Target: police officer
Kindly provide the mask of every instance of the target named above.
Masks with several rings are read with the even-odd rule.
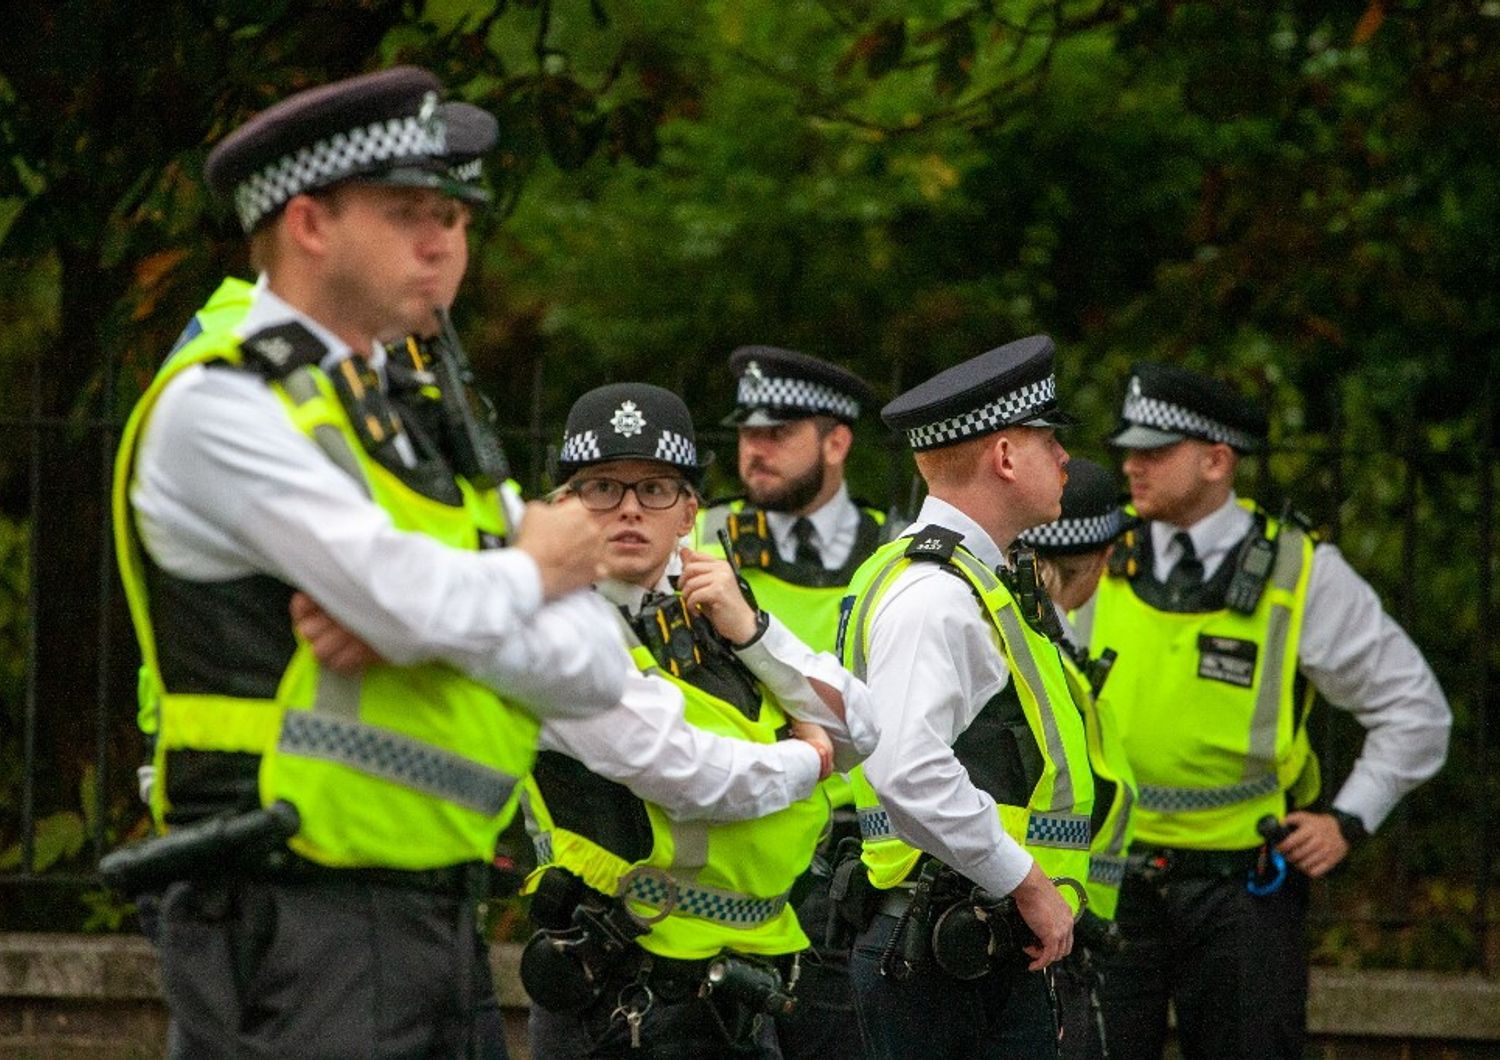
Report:
[[[798,740],[777,742],[782,726],[827,748],[823,770],[852,768],[875,743],[864,690],[829,654],[814,652],[743,595],[728,561],[677,546],[694,523],[702,467],[690,417],[679,397],[654,385],[623,382],[590,390],[570,410],[559,461],[569,494],[588,509],[605,535],[608,578],[597,587],[627,621],[637,663],[644,672],[663,674],[677,694],[674,703],[547,723],[526,805],[543,869],[533,910],[544,931],[530,944],[523,979],[533,994],[532,1054],[560,1060],[581,1056],[779,1056],[768,1002],[792,993],[795,954],[808,944],[787,899],[792,883],[807,866],[825,822],[826,804],[810,788],[820,772]],[[562,953],[582,954],[613,934],[622,936],[606,956],[567,962]],[[766,997],[743,992],[758,983],[770,990]],[[581,975],[592,988],[573,994]]]
[[[860,412],[874,399],[870,387],[856,375],[836,365],[803,353],[766,346],[745,346],[732,352],[729,363],[737,378],[737,406],[725,422],[737,428],[738,472],[747,495],[705,510],[697,523],[698,548],[719,553],[718,532],[726,529],[745,579],[762,607],[782,620],[803,641],[822,650],[834,648],[840,603],[853,573],[883,541],[885,514],[852,501],[843,474]],[[822,786],[832,809],[833,826],[808,877],[799,883],[798,915],[815,944],[804,960],[797,1010],[778,1018],[782,1048],[788,1060],[838,1060],[862,1055],[847,977],[847,948],[825,944],[828,913],[828,856],[845,836],[855,836],[851,792],[845,778],[835,775]]]
[[[1069,421],[1057,410],[1051,339],[1035,336],[999,347],[943,372],[892,401],[881,413],[887,424],[906,434],[930,493],[907,535],[879,549],[854,576],[841,647],[846,666],[869,684],[882,737],[854,783],[869,880],[877,890],[876,913],[855,944],[850,970],[861,1022],[872,1057],[995,1057],[1006,999],[1019,989],[1042,1011],[1024,1025],[1045,1028],[1040,1040],[1017,1044],[1021,1055],[1041,1057],[1056,1051],[1047,984],[1040,973],[1072,949],[1074,915],[1087,871],[1092,784],[1087,765],[1084,727],[1055,648],[1011,594],[1005,553],[1020,532],[1058,518],[1067,458],[1053,428]],[[1068,899],[1050,877],[1068,877]],[[1012,903],[1020,924],[1004,912]]]
[[[206,168],[211,191],[234,207],[264,278],[237,324],[203,330],[172,357],[136,407],[123,436],[114,495],[118,556],[139,643],[156,741],[152,814],[168,830],[211,819],[226,826],[291,806],[297,830],[281,848],[186,867],[162,889],[158,947],[174,1055],[502,1055],[485,952],[474,929],[473,889],[533,760],[538,716],[603,710],[636,679],[597,599],[572,592],[594,578],[603,543],[580,504],[534,509],[523,532],[511,535],[488,467],[459,465],[453,452],[410,434],[381,381],[382,340],[425,329],[446,294],[442,279],[462,209],[448,166],[436,79],[404,66],[293,95],[245,124],[213,149]],[[390,662],[354,680],[320,665],[293,630],[288,601],[302,589]],[[510,536],[514,548],[480,550]]]
[[[1174,1006],[1182,1049],[1187,1057],[1301,1057],[1303,1048],[1307,975],[1304,927],[1308,880],[1328,874],[1363,836],[1378,827],[1401,796],[1437,770],[1445,758],[1451,712],[1421,654],[1335,547],[1318,543],[1296,519],[1276,518],[1234,494],[1234,475],[1241,456],[1265,448],[1266,412],[1222,382],[1171,365],[1141,364],[1131,378],[1114,444],[1123,450],[1133,504],[1146,525],[1126,536],[1094,600],[1090,650],[1112,647],[1120,654],[1100,702],[1118,718],[1141,796],[1134,817],[1139,869],[1126,877],[1117,916],[1129,947],[1107,966],[1104,1002],[1111,1047],[1116,1057],[1158,1057],[1164,1048],[1168,999]],[[1357,717],[1367,734],[1362,753],[1330,804],[1319,803],[1319,765],[1309,745],[1306,720],[1314,691]],[[1284,820],[1293,832],[1277,847],[1291,868],[1282,879],[1260,842],[1256,824],[1268,816]]]
[[[1092,660],[1068,617],[1093,598],[1114,543],[1134,521],[1120,507],[1120,487],[1114,475],[1100,464],[1074,457],[1069,463],[1060,519],[1021,534],[1018,541],[1036,553],[1037,570],[1055,610],[1060,656],[1084,716],[1089,764],[1094,777],[1095,799],[1091,820],[1092,837],[1087,881],[1088,906],[1075,931],[1075,949],[1058,968],[1055,984],[1066,1021],[1059,1045],[1060,1057],[1105,1057],[1109,1055],[1097,991],[1099,959],[1119,949],[1121,938],[1113,923],[1132,833],[1130,820],[1137,789],[1122,745],[1117,718],[1102,711],[1095,695],[1107,680],[1115,654],[1111,650]]]
[[[745,346],[734,351],[729,361],[738,381],[736,407],[726,421],[738,430],[738,470],[746,496],[705,510],[699,520],[697,536],[701,549],[716,550],[718,529],[728,529],[740,568],[760,603],[806,642],[820,649],[833,647],[839,604],[854,571],[879,545],[884,514],[851,501],[844,475],[857,418],[874,397],[867,383],[845,369],[806,354],[767,346]]]

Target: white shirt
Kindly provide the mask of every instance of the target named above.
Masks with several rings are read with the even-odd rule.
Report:
[[[1001,826],[994,798],[974,786],[951,746],[1010,678],[997,631],[978,603],[967,582],[934,563],[913,563],[896,578],[872,614],[866,678],[875,706],[875,718],[883,737],[865,765],[865,774],[875,790],[896,834],[995,894],[1007,894],[1021,883],[1034,859]],[[929,495],[912,525],[936,524],[961,534],[964,547],[992,569],[1003,565],[1003,552],[979,525],[953,505]]]
[[[680,689],[668,681],[636,675],[629,679],[621,702],[609,710],[587,717],[549,719],[543,726],[539,746],[569,755],[599,775],[622,784],[640,798],[658,805],[673,819],[747,820],[766,816],[810,795],[818,783],[820,764],[816,750],[797,738],[766,745],[714,734],[686,723]],[[774,619],[761,640],[736,654],[791,715],[824,726],[834,743],[836,763],[846,770],[861,761],[877,742],[867,690],[828,653],[815,653]],[[608,582],[599,585],[600,596],[635,613],[640,609],[646,589],[626,583]],[[847,725],[832,714],[807,681],[810,675],[838,689],[844,699]],[[665,576],[656,591],[673,591]]]
[[[1331,805],[1360,819],[1371,833],[1381,824],[1402,796],[1436,773],[1446,759],[1452,712],[1434,674],[1406,632],[1384,611],[1374,589],[1352,569],[1337,547],[1327,543],[1315,546],[1298,652],[1298,669],[1330,704],[1353,714],[1368,733],[1360,754]],[[1187,529],[1208,579],[1250,531],[1254,520],[1232,493],[1223,506]],[[1153,521],[1150,534],[1154,555],[1153,575],[1164,582],[1183,551],[1172,539],[1179,527]],[[1078,613],[1080,626],[1092,617],[1090,608]],[[1087,642],[1087,627],[1080,632]]]
[[[850,499],[846,484],[841,483],[838,492],[823,505],[806,516],[813,528],[812,543],[818,550],[824,569],[839,570],[847,563],[856,541],[860,523],[860,510]],[[766,511],[767,521],[778,553],[785,562],[795,562],[797,543],[793,530],[798,516],[786,512]]]
[[[398,531],[388,516],[291,421],[277,396],[254,374],[194,367],[167,384],[142,434],[130,496],[144,548],[161,568],[184,579],[219,582],[260,572],[308,593],[331,615],[394,664],[442,660],[541,714],[589,714],[617,702],[631,666],[607,605],[587,592],[544,605],[538,571],[532,558],[517,549],[471,552],[451,548],[423,535]],[[297,320],[324,340],[335,355],[348,354],[348,347],[262,286],[237,333],[243,336],[280,322]]]

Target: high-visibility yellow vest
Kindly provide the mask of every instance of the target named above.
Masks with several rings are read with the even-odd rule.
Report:
[[[1142,598],[1149,571],[1138,566],[1105,575],[1095,600],[1090,651],[1113,647],[1119,655],[1101,695],[1101,706],[1118,719],[1125,751],[1139,787],[1133,820],[1138,842],[1195,849],[1248,849],[1261,843],[1255,827],[1261,816],[1285,814],[1289,791],[1300,806],[1317,797],[1318,767],[1303,724],[1314,691],[1304,683],[1300,689],[1296,662],[1315,542],[1302,529],[1259,515],[1255,531],[1276,542],[1270,573],[1253,614],[1239,614],[1224,607],[1202,612],[1171,612]],[[1149,529],[1142,527],[1122,543],[1127,556],[1150,550]],[[1238,552],[1227,558],[1214,580],[1226,580],[1240,561]]]
[[[559,825],[568,791],[552,791],[552,807],[535,776],[527,778],[523,797],[538,858],[538,874],[550,866],[564,867],[600,893],[622,896],[639,917],[650,920],[660,917],[637,942],[649,952],[672,958],[699,959],[727,949],[749,954],[782,955],[806,948],[808,941],[789,902],[791,886],[809,866],[827,817],[827,802],[818,792],[778,811],[756,819],[728,822],[672,820],[658,807],[619,788],[611,798],[631,798],[649,819],[649,853],[629,861],[586,832],[590,806],[569,806],[569,818],[580,824],[572,830]],[[754,720],[729,703],[659,668],[647,648],[636,646],[631,652],[642,672],[659,675],[682,689],[686,722],[705,731],[757,743],[773,743],[788,719],[774,698],[764,692]]]
[[[242,363],[239,342],[231,332],[208,327],[171,357],[138,403],[125,429],[116,462],[113,501],[117,555],[143,661],[142,675],[156,736],[153,814],[163,827],[171,811],[171,762],[175,751],[255,755],[261,805],[283,798],[296,805],[303,823],[290,848],[313,862],[334,867],[434,868],[492,858],[495,838],[514,813],[518,783],[531,767],[538,725],[530,715],[447,665],[372,666],[359,678],[345,678],[319,667],[308,645],[299,639],[271,698],[250,698],[168,688],[161,672],[147,571],[128,500],[138,442],[164,386],[185,369],[212,362]],[[504,537],[504,514],[496,494],[456,480],[462,504],[445,504],[415,491],[365,452],[330,381],[318,368],[301,368],[271,387],[285,405],[289,420],[347,469],[401,530],[423,533],[455,548],[476,549],[482,534]],[[231,280],[205,308],[230,312],[243,284]]]
[[[1082,883],[1088,875],[1093,782],[1088,766],[1084,724],[1054,644],[1025,622],[1009,590],[991,569],[960,545],[944,561],[974,589],[979,607],[996,629],[1015,692],[1043,767],[1024,806],[996,801],[1003,830],[1027,849],[1050,878],[1066,877]],[[856,677],[865,678],[871,621],[877,606],[901,572],[914,562],[933,562],[935,557],[917,561],[907,554],[910,538],[900,538],[879,549],[854,577],[843,642],[843,663]],[[852,776],[863,841],[863,857],[871,882],[878,888],[893,888],[909,876],[923,853],[897,838],[877,795],[860,768]],[[1070,889],[1062,891],[1075,908],[1078,902]]]
[[[1089,872],[1085,882],[1090,911],[1106,919],[1113,919],[1118,905],[1119,889],[1124,876],[1132,832],[1131,817],[1136,795],[1135,784],[1115,720],[1094,698],[1088,680],[1066,649],[1059,653],[1066,675],[1084,719],[1089,764],[1095,781],[1095,802],[1092,815]]]

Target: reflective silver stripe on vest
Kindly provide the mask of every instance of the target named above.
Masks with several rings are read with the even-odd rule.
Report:
[[[729,926],[752,927],[767,923],[780,915],[789,900],[789,894],[768,898],[751,898],[715,889],[686,884],[670,879],[664,873],[650,872],[636,875],[630,880],[623,893],[629,900],[661,908],[670,904],[675,891],[675,904],[670,905],[670,913],[682,913]]]
[[[550,832],[545,832],[533,837],[533,844],[537,865],[545,866],[551,863],[554,858],[552,836]]]
[[[849,670],[859,680],[865,680],[867,669],[867,623],[871,613],[882,594],[885,584],[909,561],[906,556],[901,555],[894,558],[872,578],[859,602],[858,612],[850,617],[854,639]]]
[[[408,788],[422,792],[485,815],[499,814],[518,781],[509,775],[388,730],[302,710],[290,710],[284,718],[277,750],[283,753],[338,763]]]
[[[1075,799],[1071,771],[1049,694],[1043,682],[1035,660],[1025,639],[1018,613],[1014,606],[1006,606],[996,613],[1023,681],[1028,685],[1037,701],[1048,756],[1055,767],[1052,801],[1053,806],[1073,806]]]
[[[1275,774],[1277,738],[1281,711],[1281,689],[1287,657],[1287,638],[1292,616],[1291,609],[1281,602],[1272,605],[1263,646],[1264,660],[1251,720],[1248,744],[1242,777],[1247,781]],[[1294,528],[1283,528],[1279,534],[1277,554],[1270,581],[1273,586],[1287,592],[1294,592],[1300,577],[1303,559],[1303,534]]]
[[[335,426],[326,423],[316,425],[313,429],[313,440],[330,460],[349,475],[368,498],[371,492],[358,458],[345,435]],[[282,388],[298,407],[321,396],[310,367],[304,367],[293,372],[282,381]]]
[[[1273,774],[1237,784],[1210,788],[1192,788],[1145,785],[1139,786],[1139,804],[1141,808],[1156,812],[1169,813],[1223,808],[1278,792],[1280,787],[1277,777]]]
[[[1088,877],[1089,882],[1118,887],[1122,883],[1125,873],[1127,862],[1125,858],[1099,854],[1091,856]]]
[[[1133,788],[1116,780],[1119,801],[1113,830],[1105,852],[1110,856],[1123,857],[1128,823],[1136,798]]]
[[[1067,849],[1088,850],[1091,840],[1091,830],[1090,819],[1087,815],[1032,813],[1028,819],[1025,843],[1029,845]]]
[[[897,838],[891,828],[887,812],[878,808],[866,808],[857,810],[858,823],[862,839],[875,840]]]

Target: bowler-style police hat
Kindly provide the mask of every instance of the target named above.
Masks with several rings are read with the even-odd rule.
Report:
[[[722,425],[753,427],[772,426],[820,415],[826,415],[852,425],[864,407],[874,400],[873,391],[864,380],[839,366],[800,352],[767,346],[743,346],[731,353],[730,365],[738,380],[736,408]]]
[[[911,446],[916,452],[939,448],[1015,426],[1072,426],[1076,421],[1058,408],[1053,370],[1054,344],[1048,336],[1037,335],[1012,342],[949,368],[897,397],[880,412],[888,427],[905,433]]]
[[[412,67],[397,67],[342,80],[295,94],[265,110],[228,135],[210,153],[204,170],[210,189],[221,204],[232,205],[247,234],[278,213],[292,197],[355,178],[365,182],[433,188],[461,198],[465,191],[450,176],[446,125],[439,107],[440,84],[431,73]]]
[[[1120,487],[1113,473],[1095,462],[1076,457],[1067,464],[1068,477],[1062,496],[1060,517],[1053,522],[1027,530],[1017,540],[1044,555],[1072,555],[1102,550],[1116,540],[1135,521],[1122,509]]]
[[[1109,444],[1125,449],[1152,449],[1174,444],[1188,438],[1226,444],[1241,452],[1256,452],[1264,447],[1269,433],[1266,412],[1255,402],[1241,395],[1222,381],[1169,364],[1143,363],[1134,367],[1122,408],[1121,424]]]
[[[699,455],[690,413],[678,394],[647,383],[617,383],[594,388],[575,401],[568,414],[557,470],[565,479],[584,467],[609,461],[633,459],[657,461],[671,466],[696,483],[712,460],[712,454]]]

